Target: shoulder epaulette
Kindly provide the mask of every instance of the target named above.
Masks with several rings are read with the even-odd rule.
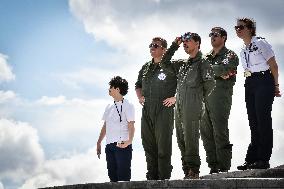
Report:
[[[153,61],[149,61],[147,62],[143,65],[144,69],[143,70],[143,75],[142,73],[143,77],[145,77],[149,70],[150,66],[152,62]]]
[[[258,39],[266,39],[263,37],[255,37]]]

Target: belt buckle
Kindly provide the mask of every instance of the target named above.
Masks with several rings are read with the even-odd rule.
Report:
[[[244,77],[250,77],[252,74],[250,71],[246,70],[244,73]]]

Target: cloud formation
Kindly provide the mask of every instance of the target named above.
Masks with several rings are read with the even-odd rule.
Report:
[[[95,149],[91,149],[85,153],[73,154],[72,156],[64,158],[60,158],[51,160],[47,160],[43,165],[41,170],[35,175],[26,180],[25,183],[18,189],[27,189],[43,187],[47,187],[71,184],[85,183],[96,182],[106,179],[106,173],[101,171],[106,166],[104,159],[99,160],[96,156],[96,152]]]
[[[283,4],[280,0],[270,2],[262,0],[260,1],[222,1],[214,2],[207,0],[191,2],[185,0],[173,1],[162,1],[146,0],[133,3],[131,0],[119,1],[110,1],[112,0],[101,1],[83,0],[85,1],[71,0],[69,2],[71,11],[84,25],[86,32],[93,34],[96,40],[103,40],[112,46],[118,49],[124,49],[131,53],[140,53],[139,49],[146,47],[147,43],[151,38],[157,35],[173,40],[175,36],[187,31],[191,31],[199,33],[202,37],[207,37],[210,29],[215,26],[221,26],[228,30],[229,35],[237,38],[233,28],[238,17],[248,16],[254,18],[257,22],[259,31],[269,34],[273,31],[277,34],[282,33],[284,28],[283,24],[272,24],[271,20],[284,19],[284,14],[275,14],[282,12]],[[272,40],[278,44],[284,44],[284,40]],[[264,15],[263,12],[263,7],[267,8]],[[268,35],[273,39],[277,38],[272,35]],[[242,40],[237,39],[239,46]]]
[[[12,69],[8,64],[7,62],[8,56],[5,55],[0,53],[0,83],[4,82],[5,81],[10,81],[15,79],[15,75],[12,73]]]
[[[16,98],[16,94],[12,91],[1,91],[0,89],[0,104],[4,103],[8,101]]]
[[[36,130],[27,123],[19,122],[15,122],[11,120],[4,119],[0,119],[0,149],[1,153],[0,160],[0,180],[7,179],[13,182],[19,182],[35,173],[41,165],[44,160],[44,153],[39,143],[39,139]]]
[[[5,55],[0,53],[0,83],[4,82],[4,81],[8,82],[7,81],[13,80],[15,79],[15,75],[12,73],[12,69],[8,64],[7,62],[8,56]]]

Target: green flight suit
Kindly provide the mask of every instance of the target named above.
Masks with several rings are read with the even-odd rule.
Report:
[[[237,56],[234,52],[230,50],[224,47],[213,57],[213,51],[206,55],[205,62],[208,64],[212,65],[215,74],[216,86],[210,96],[205,97],[205,102],[206,110],[202,119],[200,128],[201,136],[206,153],[206,160],[210,168],[214,170],[225,171],[229,170],[231,166],[232,152],[232,144],[230,144],[229,137],[228,118],[229,120],[230,111],[232,103],[233,87],[235,83],[236,79],[236,72],[239,61]],[[229,73],[234,73],[227,79],[223,79],[220,77],[226,75]]]
[[[183,171],[186,175],[190,169],[195,172],[199,173],[200,164],[199,147],[199,129],[201,117],[204,110],[204,97],[210,94],[213,89],[215,85],[213,70],[209,64],[205,64],[202,57],[202,53],[199,51],[196,57],[183,60],[172,61],[171,67],[168,60],[161,65],[165,69],[173,67],[178,79],[177,85],[176,100],[175,119],[176,133],[178,145],[181,151]],[[179,47],[174,41],[171,46],[168,50],[166,54],[172,55]]]
[[[142,94],[145,98],[145,102],[142,109],[141,128],[141,133],[142,143],[145,153],[147,165],[147,171],[146,178],[149,180],[157,180],[170,179],[172,168],[171,162],[172,148],[172,138],[174,122],[174,106],[169,107],[163,106],[163,101],[167,98],[175,96],[177,82],[177,78],[171,69],[165,70],[162,69],[159,64],[154,64],[153,60],[143,65],[143,66],[139,73],[135,88],[142,88]],[[164,56],[162,62],[166,60],[166,56]],[[170,56],[167,60],[171,60]]]

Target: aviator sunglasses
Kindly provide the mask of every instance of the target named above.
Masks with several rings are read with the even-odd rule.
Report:
[[[155,43],[151,43],[149,46],[149,48],[156,48],[161,47],[163,46]]]
[[[239,25],[234,27],[236,31],[237,30],[242,30],[246,27],[243,25]]]
[[[183,35],[181,37],[182,42],[190,41],[190,40],[192,36],[191,37],[191,32],[188,32]]]
[[[213,37],[211,36],[216,37],[221,36],[221,34],[217,32],[211,32],[210,34],[209,32],[209,37]]]

